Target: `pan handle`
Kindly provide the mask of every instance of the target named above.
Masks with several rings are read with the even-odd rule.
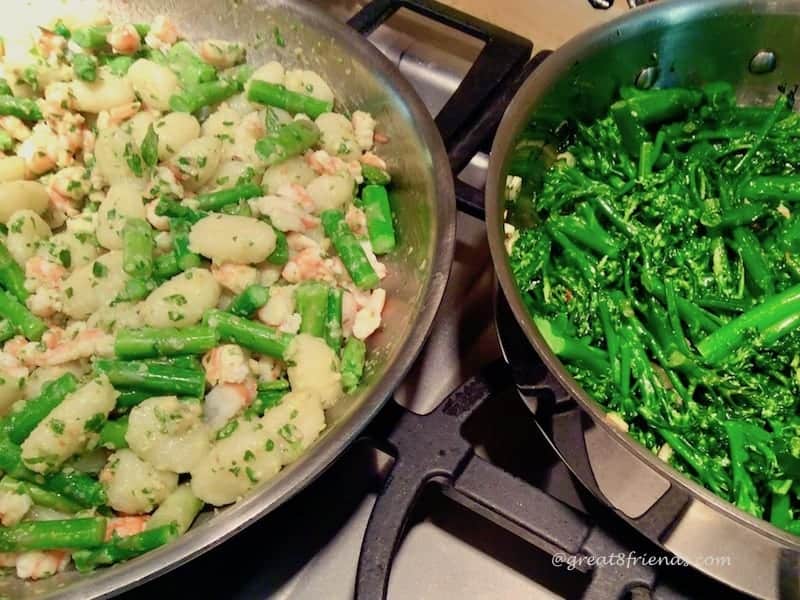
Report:
[[[591,581],[581,597],[594,600],[620,598],[632,587],[653,588],[655,573],[643,565],[628,565],[592,560],[588,557],[623,555],[625,547],[592,525],[575,510],[475,455],[470,445],[460,434],[461,425],[485,402],[490,401],[493,389],[510,379],[505,364],[497,363],[458,388],[431,415],[421,416],[408,412],[402,415],[389,437],[389,443],[397,460],[376,499],[361,546],[354,594],[358,600],[384,600],[387,596],[392,563],[414,508],[423,491],[430,485],[438,485],[444,495],[528,541],[552,556],[552,564],[566,568],[570,565],[582,572],[591,572]]]

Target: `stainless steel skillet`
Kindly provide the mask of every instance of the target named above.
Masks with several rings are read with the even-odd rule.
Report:
[[[555,377],[552,383],[556,397],[574,403],[590,422],[586,432],[576,431],[584,440],[582,461],[566,460],[589,488],[643,533],[701,570],[737,588],[760,597],[800,597],[800,539],[743,512],[678,473],[609,423],[599,405],[581,388],[547,346],[526,309],[512,276],[504,243],[505,180],[509,161],[521,132],[534,121],[546,142],[558,138],[555,129],[564,119],[590,119],[606,111],[620,85],[694,86],[717,80],[729,81],[736,88],[740,103],[770,103],[777,94],[779,84],[797,82],[800,65],[796,49],[800,40],[800,2],[789,0],[760,1],[752,0],[675,0],[637,9],[625,16],[578,36],[554,52],[526,81],[507,110],[493,144],[486,190],[486,217],[490,248],[499,281],[518,325]],[[714,557],[731,557],[727,565]]]
[[[247,46],[249,63],[257,65],[275,59],[287,66],[313,69],[329,82],[341,106],[351,110],[361,108],[373,114],[390,141],[382,150],[394,177],[393,200],[400,242],[398,250],[386,261],[391,275],[384,281],[388,296],[383,329],[370,340],[372,356],[362,392],[338,405],[328,415],[329,427],[319,441],[296,463],[234,506],[201,515],[191,531],[171,545],[127,563],[83,577],[72,571],[34,583],[24,583],[12,577],[0,579],[0,595],[14,599],[52,597],[82,599],[108,597],[174,568],[225,540],[293,496],[326,468],[373,417],[403,377],[424,342],[445,287],[454,248],[455,207],[452,178],[444,148],[433,121],[412,88],[374,47],[353,31],[301,0],[10,0],[3,5],[0,33],[9,45],[16,36],[48,20],[48,16],[98,8],[109,12],[114,20],[126,22],[148,22],[157,14],[169,15],[188,39],[216,38],[239,41]],[[283,48],[275,42],[277,30],[285,41]]]

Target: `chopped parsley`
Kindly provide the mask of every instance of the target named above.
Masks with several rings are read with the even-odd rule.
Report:
[[[233,420],[229,422],[218,431],[216,437],[217,440],[225,439],[234,433],[238,427],[238,420]]]
[[[282,35],[280,29],[276,26],[273,31],[273,34],[275,42],[278,47],[285,48],[286,44],[285,40]]]
[[[55,418],[49,419],[49,427],[54,433],[58,435],[62,435],[66,426],[62,420]]]
[[[71,265],[71,253],[69,249],[63,249],[59,251],[58,256],[59,260],[64,267],[68,269]]]
[[[164,298],[165,301],[180,306],[186,305],[188,301],[184,295],[180,294],[174,294]]]
[[[90,418],[86,421],[84,426],[84,430],[90,432],[98,433],[102,428],[106,420],[105,414],[101,413],[96,413]]]
[[[104,278],[108,273],[108,267],[100,262],[96,262],[93,264],[92,271],[93,275],[98,278]]]

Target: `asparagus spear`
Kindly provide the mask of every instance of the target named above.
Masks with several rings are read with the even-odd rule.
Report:
[[[11,527],[0,528],[0,552],[14,552],[38,550],[63,549],[80,549],[96,547],[103,543],[106,529],[106,519],[102,517],[93,517],[59,520],[35,521],[25,521]]]
[[[328,295],[328,286],[318,282],[303,282],[295,289],[295,298],[297,310],[301,317],[300,333],[306,333],[318,337],[323,337],[327,315]]]
[[[123,270],[134,278],[149,278],[153,269],[153,240],[151,227],[144,219],[132,218],[127,220],[122,232],[123,248]]]
[[[20,302],[24,303],[29,295],[25,287],[25,275],[21,267],[14,259],[9,252],[5,244],[0,243],[0,285],[16,297]]]
[[[205,380],[202,370],[179,368],[171,365],[142,361],[122,361],[103,359],[95,361],[94,368],[96,372],[105,373],[113,385],[136,390],[183,396],[198,397],[203,396],[205,389]]]
[[[343,290],[337,287],[329,289],[327,301],[325,324],[323,336],[326,342],[334,351],[338,353],[342,344],[342,312]]]
[[[284,86],[259,80],[252,80],[248,92],[248,100],[258,103],[283,109],[293,114],[303,113],[314,119],[322,114],[333,110],[332,103],[323,101],[310,96],[289,91]]]
[[[221,339],[225,341],[231,341],[256,352],[277,358],[282,358],[293,336],[264,325],[227,313],[214,309],[209,309],[204,316],[204,322],[217,330]]]
[[[0,430],[9,437],[12,442],[19,444],[23,442],[43,419],[57,406],[61,403],[68,394],[75,391],[78,385],[78,379],[71,373],[65,373],[56,379],[45,384],[41,392],[38,396],[27,401],[20,410],[10,413],[0,423]]]
[[[241,317],[248,318],[254,313],[268,302],[270,293],[268,288],[257,284],[252,284],[246,288],[243,292],[234,298],[228,308],[228,312]]]
[[[362,208],[366,216],[368,233],[373,250],[376,254],[383,254],[393,251],[396,245],[396,238],[388,196],[384,187],[375,185],[367,185],[362,192]]]
[[[363,375],[366,353],[366,346],[363,341],[353,336],[351,336],[347,341],[342,351],[341,364],[341,376],[342,386],[345,391],[349,393],[356,389]]]
[[[371,265],[364,250],[344,220],[344,214],[338,210],[328,210],[321,213],[322,223],[326,234],[331,240],[342,262],[356,285],[362,289],[368,289],[377,286],[380,280],[377,274]]]
[[[5,291],[0,290],[0,315],[14,325],[15,329],[27,338],[31,340],[39,340],[43,334],[48,329],[46,325],[15,298]]]
[[[112,564],[133,558],[164,545],[178,537],[178,529],[176,524],[171,524],[147,530],[131,536],[115,538],[101,545],[95,543],[96,548],[81,550],[73,554],[73,560],[78,571],[83,573],[92,571],[99,566]]]
[[[176,328],[147,328],[122,330],[117,333],[115,341],[115,352],[118,357],[124,359],[137,359],[164,356],[203,354],[218,344],[218,338],[215,331],[210,327],[199,325],[180,329]]]
[[[271,133],[256,142],[255,151],[265,162],[269,166],[282,162],[289,158],[299,155],[316,144],[320,138],[320,132],[318,128],[313,122],[304,119],[281,125],[276,133]]]

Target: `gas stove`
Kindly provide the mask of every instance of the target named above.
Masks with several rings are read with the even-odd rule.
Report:
[[[182,567],[121,596],[126,599],[154,597],[314,599],[379,598],[387,585],[389,599],[424,598],[633,598],[738,597],[735,592],[676,562],[591,497],[572,477],[521,400],[508,367],[503,362],[496,321],[502,321],[500,331],[515,327],[497,293],[483,225],[481,196],[491,135],[514,92],[550,49],[578,30],[629,9],[625,2],[572,0],[552,4],[545,1],[477,3],[486,19],[505,5],[529,19],[542,14],[541,36],[532,40],[425,0],[376,0],[370,3],[317,0],[319,4],[369,37],[414,85],[442,131],[456,178],[459,203],[456,253],[446,294],[427,344],[403,384],[363,436],[327,472],[295,498],[227,542]],[[536,355],[531,349],[529,368],[538,369]],[[461,8],[475,8],[465,0],[450,3]],[[649,558],[660,566],[641,565]]]

